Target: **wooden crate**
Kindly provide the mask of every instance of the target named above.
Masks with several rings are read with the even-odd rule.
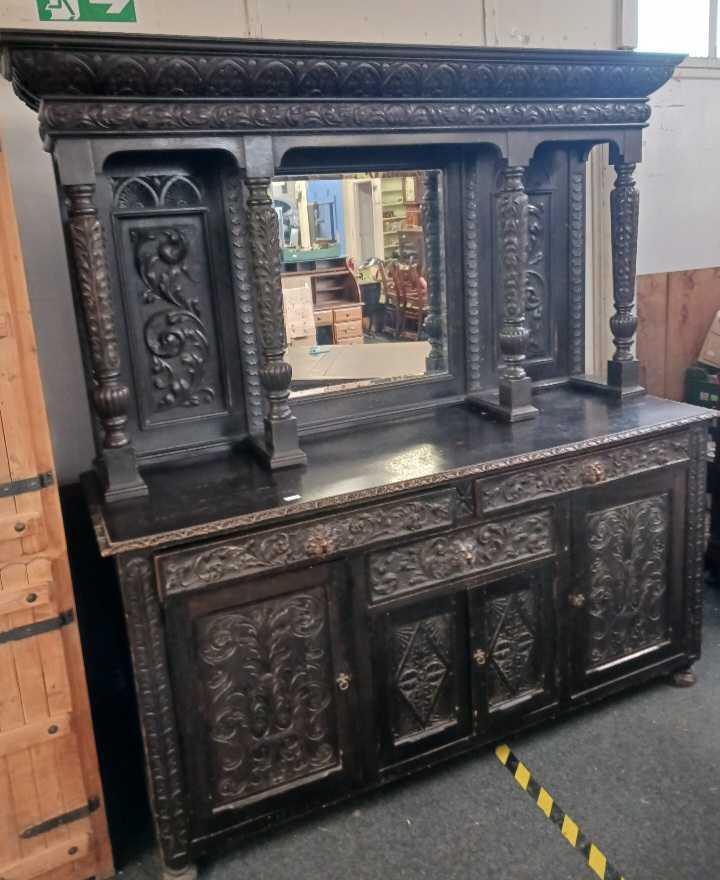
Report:
[[[5,880],[85,880],[112,876],[113,868],[94,740],[57,488],[51,476],[46,487],[26,490],[21,481],[55,473],[19,242],[5,158],[0,147],[0,486],[13,485],[0,492],[0,879]]]

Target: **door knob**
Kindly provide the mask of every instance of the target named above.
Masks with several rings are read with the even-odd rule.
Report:
[[[479,666],[484,666],[487,660],[487,656],[485,652],[481,649],[477,649],[473,654],[474,662]]]
[[[568,598],[569,603],[572,607],[577,608],[581,608],[585,605],[586,601],[585,595],[581,594],[570,594]]]

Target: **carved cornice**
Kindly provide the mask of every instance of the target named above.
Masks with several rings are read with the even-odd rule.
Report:
[[[567,454],[607,448],[626,441],[657,435],[714,419],[716,415],[713,410],[701,411],[697,410],[692,416],[644,427],[630,429],[612,434],[457,468],[312,501],[301,501],[179,529],[122,540],[114,540],[108,532],[94,482],[86,482],[86,489],[89,496],[93,526],[102,556],[112,556],[132,551],[168,546],[213,535],[219,535],[262,523],[285,520],[290,517],[323,510],[337,510],[377,499],[384,499],[405,492],[429,488],[465,479],[496,473],[526,464],[549,461]]]
[[[252,100],[157,100],[153,101],[60,99],[52,98],[42,103],[39,114],[41,131],[48,134],[184,132],[188,131],[219,132],[263,132],[405,130],[445,130],[614,126],[643,126],[650,117],[650,106],[642,100],[538,101],[490,101],[406,100],[388,101]]]
[[[138,98],[257,98],[484,99],[494,97],[508,99],[646,98],[668,80],[683,56],[612,52],[587,52],[324,43],[275,43],[263,41],[130,38],[109,36],[7,31],[0,38],[7,49],[6,74],[24,100],[36,109],[42,97],[70,95],[107,98],[122,95]]]

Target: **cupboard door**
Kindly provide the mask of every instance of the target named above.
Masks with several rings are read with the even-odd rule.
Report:
[[[572,622],[573,644],[571,655],[574,695],[589,690],[605,682],[651,665],[682,650],[683,575],[685,566],[683,544],[687,471],[676,468],[656,476],[628,480],[619,485],[587,491],[573,499],[573,534],[575,569],[572,580],[572,591],[567,597]]]
[[[416,603],[377,614],[374,619],[373,633],[376,680],[376,691],[379,697],[378,721],[380,728],[380,759],[383,767],[414,756],[468,735],[470,731],[470,706],[467,671],[468,665],[466,599],[463,591],[451,595]]]
[[[348,608],[346,583],[327,565],[242,585],[242,591],[230,588],[190,602],[185,624],[195,661],[188,657],[175,669],[176,691],[181,700],[185,671],[194,676],[193,705],[180,715],[190,724],[186,736],[186,753],[195,778],[192,788],[203,793],[195,805],[202,830],[251,819],[287,807],[291,799],[321,800],[351,782],[355,767],[351,735],[351,718],[356,682],[344,648],[349,642],[347,621],[342,619]]]
[[[476,728],[480,731],[507,724],[507,715],[526,714],[556,701],[556,617],[554,605],[555,562],[548,562],[473,589],[469,593],[473,701]]]

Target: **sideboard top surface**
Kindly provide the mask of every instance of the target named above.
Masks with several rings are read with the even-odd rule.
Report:
[[[435,486],[457,479],[470,478],[639,438],[713,418],[713,411],[647,396],[620,402],[563,388],[536,395],[539,418],[511,425],[494,422],[463,406],[452,406],[389,424],[369,425],[305,440],[303,446],[308,458],[307,467],[269,473],[250,456],[237,454],[147,467],[143,472],[150,496],[107,506],[100,503],[96,476],[84,476],[96,532],[103,555],[114,555],[131,550],[171,545],[213,534],[221,534],[261,523],[277,522],[313,511],[332,511],[345,506]]]

